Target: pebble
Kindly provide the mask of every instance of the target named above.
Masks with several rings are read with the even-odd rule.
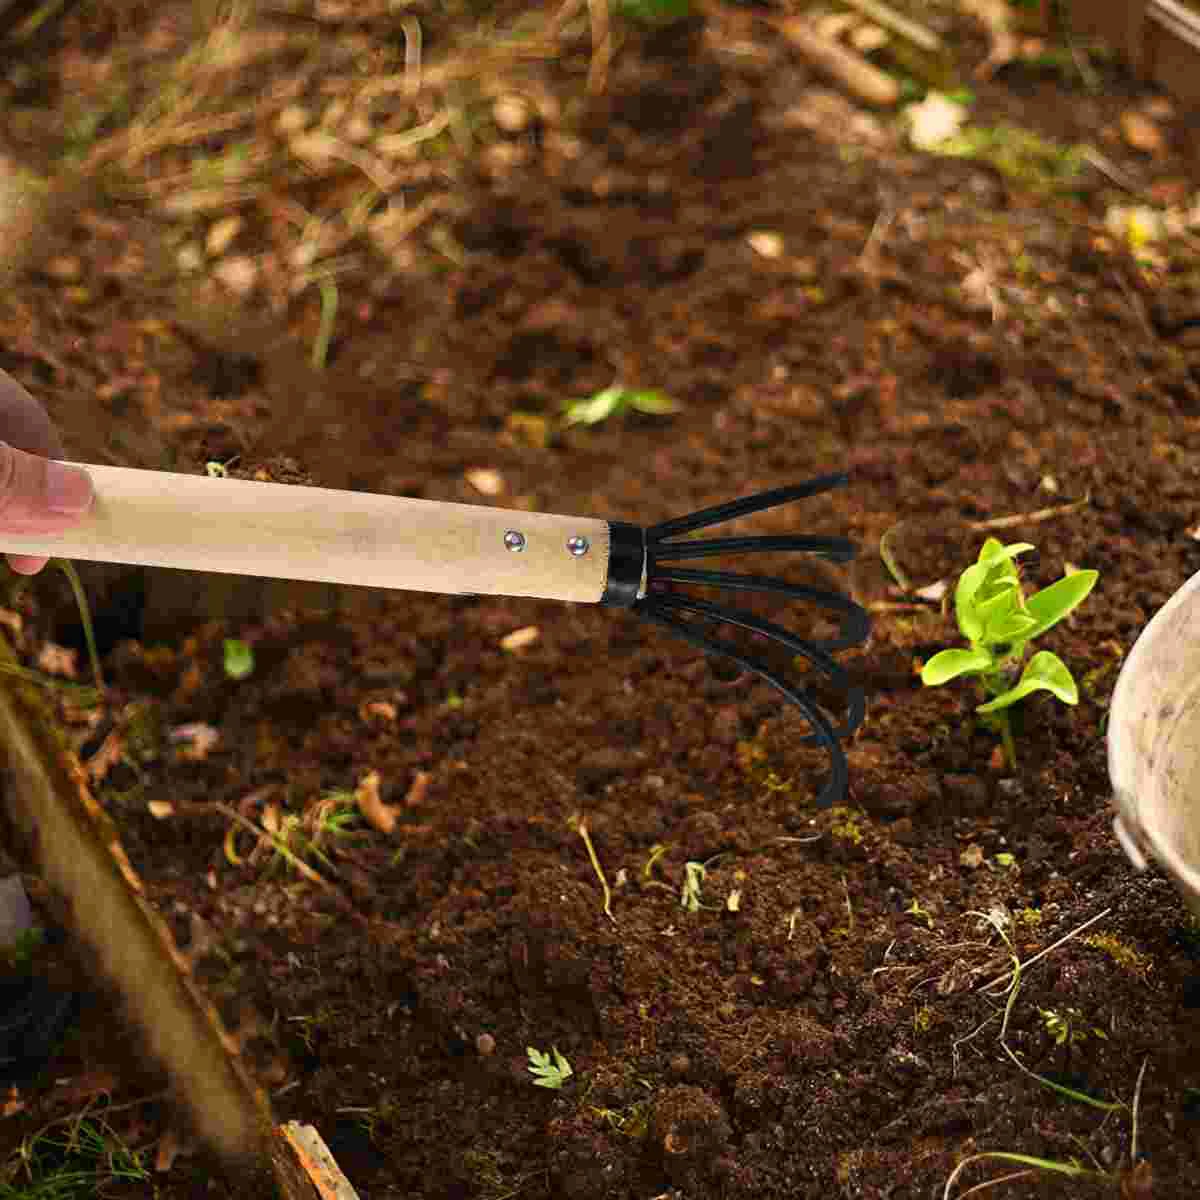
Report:
[[[493,121],[500,130],[506,133],[515,135],[523,132],[530,124],[533,114],[530,104],[521,96],[514,93],[507,93],[497,98],[493,105],[492,113]]]
[[[233,256],[220,261],[213,269],[213,274],[222,285],[239,297],[249,296],[257,284],[259,271],[256,262],[248,256]]]
[[[475,1044],[477,1051],[481,1056],[490,1056],[495,1052],[496,1046],[495,1038],[490,1033],[482,1033],[477,1036]]]

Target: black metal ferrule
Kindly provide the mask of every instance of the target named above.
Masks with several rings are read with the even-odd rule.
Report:
[[[609,523],[610,539],[609,557],[605,587],[600,602],[606,606],[631,608],[637,602],[643,585],[646,565],[646,549],[645,532],[642,527],[624,522],[615,521]]]

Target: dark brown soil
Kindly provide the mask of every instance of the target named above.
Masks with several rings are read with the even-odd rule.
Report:
[[[140,212],[99,201],[79,209],[44,250],[81,259],[83,295],[32,266],[0,306],[0,363],[46,402],[77,459],[191,470],[240,454],[233,473],[652,523],[693,508],[846,467],[852,487],[753,523],[760,533],[791,529],[854,536],[864,553],[840,584],[874,612],[871,643],[846,661],[870,694],[844,807],[814,809],[824,757],[796,744],[806,728],[773,694],[620,614],[552,603],[400,594],[372,597],[325,621],[278,612],[253,624],[180,628],[156,645],[126,639],[107,662],[126,756],[100,784],[134,863],[234,1023],[252,1011],[263,1027],[246,1045],[282,1119],[314,1122],[362,1196],[439,1198],[932,1197],[965,1155],[997,1151],[1079,1162],[1107,1179],[1028,1173],[987,1196],[1200,1195],[1200,932],[1164,878],[1132,871],[1111,834],[1104,729],[1107,703],[1122,657],[1152,613],[1200,566],[1200,347],[1169,327],[1200,308],[1195,237],[1167,242],[1159,265],[1138,265],[1103,226],[1114,185],[1092,168],[1051,196],[983,164],[911,153],[888,126],[855,143],[844,118],[813,125],[815,79],[775,41],[747,57],[691,26],[625,47],[581,136],[582,152],[462,182],[461,265],[344,286],[338,338],[325,372],[304,369],[312,314],[266,338],[164,317],[163,290],[136,266],[155,232]],[[956,576],[986,536],[974,523],[1058,507],[996,534],[1037,544],[1027,581],[1045,585],[1072,563],[1102,572],[1089,602],[1045,640],[1082,680],[1080,705],[1026,704],[1015,772],[994,767],[994,735],[974,724],[969,687],[922,688],[920,661],[958,639],[950,616],[891,582],[876,552],[884,532],[913,588]],[[977,87],[976,122],[1009,121],[1065,141],[1090,140],[1147,187],[1193,194],[1200,180],[1187,121],[1164,121],[1169,145],[1151,158],[1103,137],[1141,93],[1109,65],[1099,93],[1020,65]],[[269,804],[296,816],[375,770],[400,819],[390,836],[363,825],[324,848],[373,933],[351,929],[323,894],[237,833],[231,863],[219,801],[258,821]],[[55,1082],[111,1066],[114,1104],[141,1096],[98,1002],[19,1113],[0,1124],[5,1148],[70,1106]],[[534,420],[615,380],[663,389],[684,407],[673,417],[626,416],[540,440]],[[1024,1074],[998,1043],[1008,952],[982,914],[1000,911],[1024,960],[1104,911],[1103,919],[1023,973],[1006,1040],[1027,1070],[1124,1108],[1106,1114]],[[22,598],[31,664],[53,628],[50,580]],[[575,1072],[560,1092],[533,1087],[525,1047],[562,1051]],[[164,1198],[197,1194],[201,1160],[182,1156],[155,1184]],[[188,721],[212,725],[220,741],[192,761],[165,734]],[[222,672],[222,637],[253,642],[255,674],[235,683]],[[959,286],[981,264],[1004,300],[996,320]],[[162,1134],[153,1108],[110,1117],[139,1146]],[[680,906],[686,863],[708,862],[699,911]],[[611,921],[577,821],[582,817],[613,892]],[[463,473],[498,470],[504,491],[484,501]],[[783,254],[767,258],[746,241],[757,230],[779,235]],[[525,625],[540,631],[528,648],[506,653],[500,639]],[[958,1186],[1022,1169],[983,1161]],[[1068,1019],[1079,1038],[1056,1043],[1046,1012]],[[1130,1105],[1142,1069],[1135,1176]],[[965,32],[965,61],[983,53]]]

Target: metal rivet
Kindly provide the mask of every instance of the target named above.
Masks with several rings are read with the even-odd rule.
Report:
[[[520,552],[524,550],[527,544],[525,535],[519,531],[514,529],[510,529],[505,532],[503,539],[505,547],[512,552]]]
[[[568,538],[566,545],[569,552],[574,556],[581,557],[587,554],[590,547],[590,544],[587,538],[581,535],[574,535]]]

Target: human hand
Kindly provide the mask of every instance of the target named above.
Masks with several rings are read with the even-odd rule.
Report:
[[[64,457],[64,449],[43,407],[5,372],[0,369],[0,534],[58,534],[77,524],[89,512],[94,500],[91,481],[85,473],[50,460]],[[29,575],[38,573],[48,561],[45,557],[8,553],[7,560],[14,572]]]

